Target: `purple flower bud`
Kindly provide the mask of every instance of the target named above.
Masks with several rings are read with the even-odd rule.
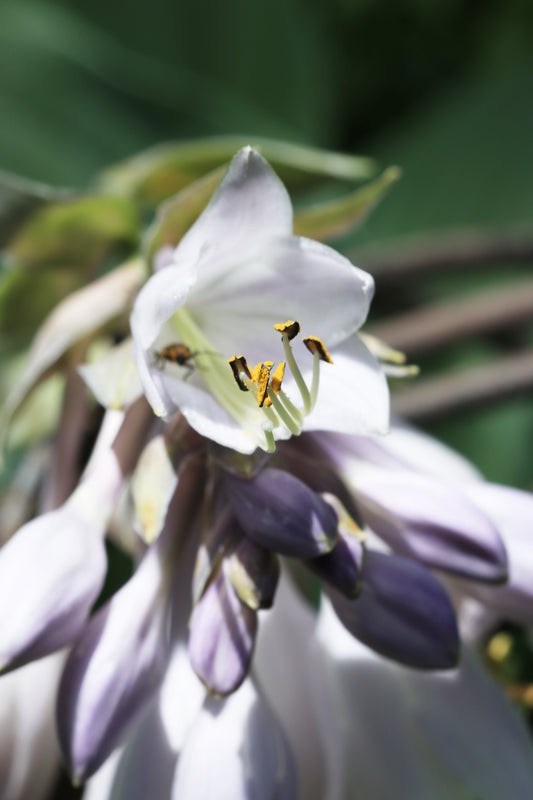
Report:
[[[208,697],[188,737],[178,763],[171,799],[202,800],[294,800],[298,795],[295,771],[291,754],[282,731],[263,700],[251,682],[246,682],[237,693],[222,701]]]
[[[431,567],[473,580],[493,583],[505,581],[507,574],[507,559],[504,545],[497,529],[488,517],[459,490],[436,481],[413,473],[373,470],[362,474],[355,488],[358,505],[365,522],[398,554],[414,558]]]
[[[437,579],[423,567],[410,559],[367,550],[362,578],[362,588],[360,596],[352,601],[337,592],[329,592],[337,615],[348,630],[356,637],[379,653],[404,664],[422,669],[443,669],[453,667],[457,663],[459,651],[459,640],[454,610],[446,592]]]
[[[329,552],[334,546],[337,536],[337,517],[333,509],[303,483],[289,473],[268,467],[251,479],[245,480],[232,477],[227,479],[228,494],[238,521],[247,534],[262,547],[296,558],[311,558]]]
[[[329,553],[307,561],[306,566],[310,569],[321,579],[348,597],[354,598],[359,594],[361,586],[361,572],[364,556],[364,548],[360,539],[353,535],[339,533],[339,539],[333,550]]]
[[[106,570],[106,558],[99,519],[92,519],[93,511],[82,502],[82,488],[61,508],[45,514],[27,523],[10,539],[0,552],[0,606],[6,610],[0,621],[0,670],[7,671],[51,653],[71,642],[79,633],[102,586]]]
[[[231,584],[224,563],[217,575],[211,582],[193,612],[190,623],[189,652],[192,666],[202,681],[213,694],[220,696],[228,695],[239,687],[248,673],[254,648],[257,625],[257,614],[241,602]]]
[[[275,554],[257,545],[247,537],[243,539],[229,560],[229,577],[234,589],[242,602],[253,610],[266,609],[272,606],[280,572],[279,560]]]
[[[61,682],[58,699],[58,726],[61,745],[74,778],[82,781],[97,769],[120,741],[127,728],[159,687],[167,665],[170,650],[169,633],[169,608],[165,593],[165,582],[158,553],[155,547],[149,550],[134,575],[92,619],[70,653]]]

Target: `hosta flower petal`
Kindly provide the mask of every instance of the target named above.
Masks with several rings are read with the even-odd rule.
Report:
[[[197,324],[220,353],[227,358],[243,351],[251,364],[264,359],[268,353],[275,355],[278,338],[273,329],[274,324],[290,319],[298,319],[304,335],[312,334],[324,340],[330,348],[342,342],[365,322],[374,288],[371,276],[353,265],[331,248],[311,240],[296,237],[266,240],[254,255],[253,264],[236,253],[225,263],[219,265],[217,278],[209,283],[203,276],[203,265],[199,267],[199,278],[187,301],[187,307]],[[323,299],[332,295],[332,286],[336,294],[329,305]]]
[[[168,605],[165,601],[163,577],[159,554],[154,546],[146,555],[134,575],[92,619],[70,653],[61,682],[58,699],[58,722],[61,745],[75,780],[83,780],[99,767],[119,742],[129,725],[157,690],[165,672],[170,652],[169,620]]]
[[[451,667],[457,663],[459,647],[458,634],[454,610],[445,590],[435,577],[424,568],[412,560],[377,552],[367,551],[362,577],[361,595],[355,600],[351,600],[337,592],[329,591],[332,603],[341,621],[352,634],[379,653],[404,664],[422,669],[443,669]]]
[[[134,345],[134,351],[140,378],[148,401],[157,415],[166,416],[173,410],[174,406],[167,396],[163,374],[154,364],[154,347],[163,325],[170,317],[185,301],[191,287],[196,279],[196,262],[188,262],[182,266],[178,272],[168,267],[153,275],[140,291],[136,299],[130,321]]]
[[[358,505],[365,522],[398,553],[418,559],[429,566],[477,581],[500,582],[507,578],[507,562],[505,548],[498,531],[490,519],[459,490],[417,473],[372,469],[361,473],[354,488]]]
[[[202,681],[212,693],[218,696],[224,696],[236,690],[247,676],[250,666],[254,647],[257,628],[257,614],[239,599],[227,575],[223,564],[218,574],[211,582],[194,609],[190,623],[189,646],[189,654],[192,666]]]
[[[315,657],[312,647],[315,638],[316,616],[313,608],[303,599],[287,573],[283,571],[273,607],[261,620],[254,663],[254,672],[276,716],[282,725],[296,762],[300,792],[297,796],[306,800],[323,800],[327,797],[325,787],[325,755],[321,740],[321,723],[317,724],[312,703],[312,697],[315,691],[309,660]]]
[[[377,362],[358,336],[352,336],[339,346],[331,348],[331,355],[334,362],[333,366],[324,364],[320,379],[320,387],[316,407],[304,421],[305,430],[339,431],[343,433],[384,434],[389,430],[389,393],[385,375]]]
[[[262,800],[294,800],[298,795],[292,758],[281,729],[252,683],[248,680],[235,695],[223,701],[207,698],[187,740],[178,763],[171,800]]]
[[[90,496],[83,485],[69,501],[60,508],[38,517],[24,525],[0,551],[0,606],[10,611],[3,614],[0,624],[0,667],[4,670],[12,669],[57,650],[70,642],[78,635],[103,584],[107,563],[102,536],[103,530],[99,507],[89,508]]]
[[[251,364],[268,360],[282,361],[287,357],[273,326],[288,319],[299,320],[305,335],[322,338],[329,348],[340,345],[365,322],[374,287],[373,278],[327,246],[293,235],[291,204],[282,184],[261,157],[249,147],[237,153],[209,205],[178,246],[170,263],[150,278],[136,300],[131,323],[139,372],[147,397],[156,414],[167,417],[178,408],[198,433],[247,454],[258,447],[272,451],[276,439],[285,439],[302,428],[302,411],[296,410],[294,421],[281,410],[264,413],[251,393],[239,391],[226,360],[243,353]],[[388,398],[384,377],[361,343],[356,343],[339,355],[340,363],[331,367],[337,374],[350,371],[350,379],[339,378],[337,387],[352,395],[338,416],[328,408],[318,413],[314,427],[323,427],[322,418],[328,417],[328,429],[338,417],[342,429],[351,432],[382,431],[387,428]],[[304,376],[313,374],[313,360],[300,341]],[[284,385],[297,396],[290,402],[301,404],[295,381],[289,373]],[[303,387],[303,417],[311,411],[310,394]],[[339,399],[335,389],[327,397]],[[375,393],[374,403],[367,401]]]
[[[260,247],[263,240],[292,233],[292,208],[289,196],[283,184],[264,159],[250,147],[244,147],[235,156],[206,209],[180,242],[175,254],[175,261],[196,261],[201,256],[210,261],[232,254],[236,250],[242,252]],[[208,275],[206,279],[211,280],[213,276]]]
[[[469,798],[526,800],[531,796],[533,784],[533,750],[527,729],[497,686],[468,651],[464,649],[460,667],[456,670],[430,674],[404,668],[380,657],[346,634],[327,601],[322,604],[317,644],[309,661],[315,680],[314,702],[330,773],[328,800],[398,800],[402,798],[421,798],[435,800]]]
[[[244,531],[261,546],[288,556],[300,558],[311,558],[329,552],[334,546],[337,536],[337,515],[329,505],[297,478],[281,470],[266,468],[250,479],[228,478],[226,483],[229,497],[236,517]]]
[[[501,617],[530,625],[533,621],[533,496],[528,492],[488,483],[478,482],[466,487],[467,494],[497,525],[505,544],[509,562],[509,581],[501,586],[483,586],[476,584],[462,582],[465,591],[475,596]]]
[[[481,474],[469,461],[443,443],[397,419],[392,419],[387,436],[381,437],[328,435],[320,438],[320,443],[339,465],[348,481],[356,481],[359,465],[362,460],[380,467],[402,470],[412,470],[454,484],[461,485],[482,480]]]
[[[28,665],[0,679],[0,783],[2,800],[44,800],[49,795],[60,768],[60,753],[55,730],[54,697],[63,661],[62,655],[57,654]]]

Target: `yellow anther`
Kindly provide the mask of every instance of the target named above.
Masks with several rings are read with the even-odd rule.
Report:
[[[283,335],[287,336],[289,341],[296,337],[300,331],[300,323],[297,321],[288,320],[286,323],[275,324],[274,328]]]
[[[239,356],[235,356],[228,361],[233,373],[233,375],[237,384],[242,391],[248,391],[248,388],[243,381],[240,374],[243,374],[250,379],[252,378],[246,359],[243,355]]]
[[[257,395],[257,402],[259,407],[262,407],[267,396],[267,392],[271,370],[274,362],[265,362],[257,365],[252,371],[252,380],[256,383],[258,388]]]
[[[310,336],[303,339],[303,341],[308,350],[313,354],[318,354],[320,360],[325,361],[332,364],[333,362],[325,346],[319,337]]]
[[[277,394],[279,394],[284,374],[286,363],[285,361],[281,361],[272,376],[270,381],[270,385],[273,391]]]

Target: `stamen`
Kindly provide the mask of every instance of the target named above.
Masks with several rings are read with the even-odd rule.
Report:
[[[270,381],[270,385],[273,391],[278,395],[280,391],[284,375],[286,361],[281,361],[272,376]]]
[[[333,362],[322,340],[314,336],[310,336],[303,339],[303,342],[307,348],[313,355],[317,353],[321,361],[325,361],[332,364]]]
[[[257,384],[257,399],[258,407],[263,407],[267,393],[268,385],[273,362],[264,362],[256,365],[252,371],[251,380]]]
[[[291,432],[293,435],[297,436],[301,433],[301,428],[283,405],[274,391],[269,386],[268,391],[268,397],[270,400],[273,408],[279,416],[282,421]]]
[[[296,321],[289,320],[285,323],[274,324],[274,329],[281,333],[288,336],[289,341],[296,337],[300,331],[300,323]]]
[[[227,361],[228,362],[232,370],[235,380],[241,391],[249,391],[248,387],[242,379],[241,375],[246,375],[251,381],[252,377],[246,359],[243,355],[239,356],[235,356]]]
[[[282,334],[282,339],[286,360],[290,370],[294,378],[302,398],[304,415],[308,413],[310,409],[311,401],[310,394],[307,386],[297,364],[290,343],[289,336],[286,332]]]

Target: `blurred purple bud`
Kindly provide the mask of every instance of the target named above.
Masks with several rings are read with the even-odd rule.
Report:
[[[236,517],[244,530],[256,543],[267,549],[296,558],[311,558],[329,552],[334,546],[337,536],[337,517],[333,509],[307,486],[289,473],[268,467],[249,480],[231,477],[227,479],[228,494]]]
[[[233,692],[241,685],[249,670],[254,647],[257,628],[257,614],[241,602],[231,584],[223,564],[217,575],[211,582],[194,609],[190,622],[189,647],[189,654],[192,666],[209,691],[218,696],[224,696]]]
[[[473,580],[494,583],[505,581],[507,574],[507,560],[505,547],[498,531],[489,518],[459,490],[420,475],[395,471],[371,470],[361,474],[355,489],[359,509],[366,523],[397,553],[414,558],[431,567]]]
[[[291,753],[281,729],[252,683],[248,681],[231,697],[221,701],[208,697],[188,737],[178,763],[171,799],[204,800],[294,800],[298,795],[296,776]]]
[[[85,631],[77,641],[67,661],[58,696],[58,726],[61,746],[75,780],[83,780],[97,769],[120,741],[128,726],[138,715],[158,688],[165,672],[170,652],[169,605],[164,594],[166,584],[158,553],[155,547],[148,551],[134,575],[90,621]]]
[[[245,536],[229,560],[229,577],[234,589],[242,602],[253,610],[266,609],[272,606],[280,572],[279,560],[275,554],[261,547]]]
[[[51,653],[71,642],[79,633],[102,586],[106,570],[106,556],[102,536],[103,532],[99,510],[89,508],[86,503],[80,503],[82,488],[59,509],[47,513],[27,523],[10,539],[0,552],[0,606],[9,612],[2,615],[0,623],[0,670],[7,671]]]
[[[330,597],[336,612],[345,627],[361,641],[382,655],[404,664],[421,669],[446,669],[457,665],[459,650],[458,632],[454,610],[446,592],[437,579],[426,569],[410,559],[367,550],[362,577],[362,588],[360,596],[352,601],[337,592],[330,592]]]

